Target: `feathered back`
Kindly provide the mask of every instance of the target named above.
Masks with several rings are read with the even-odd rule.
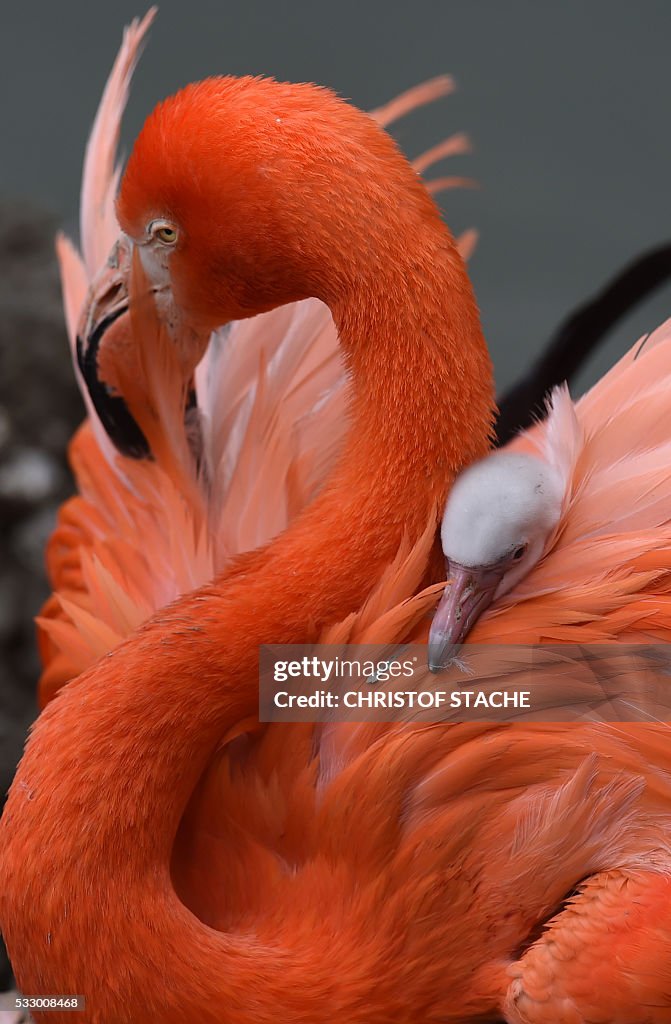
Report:
[[[38,620],[44,671],[40,695],[45,703],[57,688],[110,650],[161,606],[217,576],[235,555],[264,544],[282,531],[319,491],[338,453],[346,428],[345,374],[330,311],[314,298],[231,324],[215,333],[195,378],[202,456],[198,471],[184,434],[184,390],[170,343],[150,309],[133,302],[133,366],[115,365],[115,379],[133,416],[150,443],[154,461],[136,461],[118,456],[97,416],[74,361],[88,416],[69,449],[80,495],[64,505],[48,550],[48,569],[54,592]],[[115,152],[131,77],[154,13],[152,9],[142,21],[130,24],[106,86],[86,152],[81,197],[82,260],[70,242],[61,236],[57,244],[69,336],[74,356],[76,326],[91,282],[103,266],[118,232],[113,203],[120,175]],[[368,635],[375,619],[417,590],[425,570],[431,544],[428,535],[415,551],[402,549],[361,614],[340,628],[340,634]],[[372,114],[383,125],[453,91],[452,79],[441,76],[411,90]],[[444,157],[467,152],[468,139],[456,134],[414,161],[421,174]],[[394,610],[391,618],[398,628],[410,628],[421,612],[413,605]],[[432,193],[470,182],[452,176],[426,182]],[[473,249],[476,234],[469,232],[459,240],[464,256]]]
[[[565,501],[561,522],[544,558],[521,583],[495,605],[471,634],[470,641],[496,640],[527,643],[560,640],[579,642],[624,639],[632,643],[671,639],[671,384],[671,319],[640,341],[585,395],[574,405],[565,387],[554,392],[548,418],[511,443],[510,448],[532,450],[555,466],[565,481]]]

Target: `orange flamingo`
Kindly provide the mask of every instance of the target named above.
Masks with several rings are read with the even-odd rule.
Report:
[[[179,95],[152,115],[134,151],[121,192],[122,224],[132,236],[151,218],[158,239],[143,271],[159,289],[159,324],[142,298],[143,270],[133,259],[132,351],[119,321],[105,333],[117,384],[155,459],[117,462],[102,434],[86,427],[73,448],[86,497],[69,507],[51,563],[60,569],[61,613],[50,615],[47,640],[64,682],[82,658],[132,628],[146,585],[154,599],[163,561],[182,551],[179,571],[208,571],[214,557],[207,526],[218,471],[231,486],[230,467],[214,456],[234,417],[212,434],[202,422],[190,444],[181,431],[184,396],[207,331],[221,321],[312,292],[330,302],[352,379],[349,431],[322,490],[313,496],[324,467],[311,453],[310,428],[325,408],[319,376],[333,384],[333,368],[315,339],[315,357],[263,360],[252,349],[259,385],[251,392],[235,380],[246,437],[276,429],[263,384],[275,374],[312,415],[263,471],[286,465],[276,501],[286,516],[310,502],[275,540],[233,563],[226,576],[172,603],[60,692],[36,723],[0,826],[0,923],[24,992],[86,993],[88,1022],[301,1022],[532,1021],[669,1021],[668,942],[668,743],[655,728],[453,726],[258,726],[255,681],[256,644],[264,640],[400,640],[411,635],[438,588],[412,597],[426,571],[435,524],[454,473],[486,449],[491,417],[489,367],[464,269],[419,182],[375,125],[322,90],[216,79]],[[126,576],[110,571],[105,552],[132,542],[107,532],[126,513],[150,548],[145,559],[135,543]],[[70,323],[77,318],[72,298],[86,280],[70,249],[62,245]],[[67,665],[56,645],[77,634],[84,646]],[[252,479],[260,463],[240,444],[240,475]],[[112,273],[97,282],[109,302],[124,279]],[[156,519],[173,524],[170,536],[154,537]],[[70,1020],[57,1011],[39,1011],[37,1020]],[[206,141],[209,157],[200,161],[190,147]],[[209,353],[210,369],[223,366],[217,347]],[[326,186],[328,202],[311,207]]]

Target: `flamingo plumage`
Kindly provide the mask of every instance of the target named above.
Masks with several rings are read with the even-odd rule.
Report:
[[[325,458],[312,452],[313,426],[344,385],[322,310],[313,303],[263,314],[271,339],[283,340],[264,361],[257,320],[234,325],[226,341],[250,366],[232,381],[221,373],[225,349],[219,342],[206,353],[205,372],[195,368],[205,334],[224,319],[255,311],[251,276],[232,277],[232,218],[223,225],[228,260],[212,280],[207,243],[198,262],[203,279],[222,286],[219,309],[202,302],[191,267],[175,271],[174,305],[194,344],[179,348],[141,295],[149,269],[132,261],[134,363],[124,374],[124,338],[116,336],[117,380],[155,458],[118,460],[92,410],[72,450],[83,495],[65,510],[50,557],[61,595],[45,622],[46,700],[61,686],[36,723],[0,825],[0,924],[24,993],[85,993],[84,1020],[100,1024],[202,1022],[394,1022],[487,1020],[636,1022],[669,1020],[669,756],[665,729],[655,727],[447,725],[258,725],[255,667],[258,642],[362,639],[395,642],[427,632],[420,619],[436,600],[439,586],[417,593],[427,576],[435,527],[453,476],[486,450],[492,418],[489,366],[465,270],[417,179],[372,123],[323,92],[247,81],[240,86],[251,146],[263,104],[308,104],[318,145],[320,125],[368,170],[346,182],[357,206],[329,248],[328,281],[310,265],[310,291],[330,301],[352,382],[349,431]],[[242,442],[238,470],[247,488],[284,458],[277,522],[246,523],[243,486],[226,514],[238,516],[216,552],[201,491],[219,468],[232,489],[235,472],[211,452],[236,429],[253,438],[274,432],[290,450],[259,464]],[[647,587],[661,636],[668,627],[663,571],[643,572],[635,590],[593,592],[575,559],[576,583],[595,628],[608,609],[619,613]],[[130,192],[120,194],[125,228],[138,231],[132,214],[144,197],[143,147],[156,171],[155,125],[170,140],[168,102],[130,161]],[[200,423],[197,446],[185,439],[181,415],[194,370],[224,426],[208,439],[208,422]],[[277,274],[265,249],[259,309],[284,297],[299,298],[306,282],[289,282],[285,249]],[[69,323],[74,332],[88,279],[72,248],[61,242]],[[237,83],[227,79],[177,96],[178,112],[205,118],[199,99],[236,103]],[[266,390],[278,381],[309,418],[284,438]],[[302,266],[324,243],[301,216],[306,246],[288,255]],[[547,622],[565,606],[560,588],[535,601]],[[136,569],[120,583],[109,566],[126,548]],[[517,637],[534,638],[533,613],[532,599],[517,620]],[[361,240],[356,232],[365,203],[382,204]],[[208,583],[226,559],[245,546],[255,549]],[[328,202],[338,208],[341,171],[336,159]],[[163,560],[142,562],[137,548],[150,540]],[[158,516],[173,523],[164,538],[152,535]],[[187,236],[188,210],[169,207]],[[274,237],[261,203],[262,242]],[[41,1010],[36,1020],[67,1021],[62,1013]],[[313,177],[299,197],[309,213]],[[108,177],[91,194],[111,196]],[[216,171],[224,180],[228,146]]]
[[[436,667],[449,656],[451,646],[470,636],[471,641],[532,642],[539,643],[668,642],[671,531],[670,440],[665,421],[671,377],[671,320],[636,343],[598,384],[574,404],[566,387],[556,389],[550,398],[547,418],[462,473],[448,499],[441,530],[449,582],[433,622],[431,648]]]

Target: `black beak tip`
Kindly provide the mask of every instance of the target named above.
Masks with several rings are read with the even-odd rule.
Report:
[[[144,434],[131,414],[122,396],[113,394],[98,374],[98,349],[105,329],[111,325],[126,309],[122,309],[105,319],[85,341],[80,335],[76,341],[76,352],[78,365],[92,402],[102,425],[110,439],[120,454],[133,459],[145,459],[153,457],[150,448]]]

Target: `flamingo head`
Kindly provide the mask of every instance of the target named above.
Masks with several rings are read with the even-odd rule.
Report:
[[[416,203],[427,218],[437,218],[434,205],[389,136],[371,118],[325,89],[312,85],[279,83],[269,79],[220,77],[193,84],[158,105],[149,116],[133,148],[121,185],[116,209],[123,234],[111,261],[117,270],[119,244],[129,252],[122,262],[127,267],[137,252],[160,314],[175,338],[185,338],[194,367],[215,328],[231,320],[244,318],[313,295],[331,305],[361,273],[362,253],[377,230],[382,230],[398,192]],[[89,334],[108,313],[110,292],[118,309],[129,277],[124,267],[112,282],[109,274],[92,297],[85,326]]]
[[[454,647],[463,641],[483,611],[497,598],[511,590],[540,560],[554,535],[562,513],[564,488],[560,474],[551,466],[531,454],[501,451],[469,466],[457,479],[449,496],[441,527],[441,541],[446,560],[447,584],[432,623],[429,639],[429,668],[437,672],[450,662]]]
[[[107,399],[98,379],[103,334],[107,348],[114,334],[129,334],[128,301],[131,280],[142,280],[152,293],[157,314],[175,345],[187,384],[216,327],[313,295],[333,308],[356,288],[366,291],[365,275],[380,272],[372,251],[390,253],[396,244],[393,225],[411,209],[418,233],[422,223],[440,223],[439,214],[419,180],[388,135],[368,116],[324,88],[306,84],[287,84],[261,78],[216,77],[190,85],[158,105],[149,116],[133,148],[121,184],[116,207],[121,233],[106,267],[94,282],[79,327],[80,364],[90,390],[99,393],[102,413]],[[140,263],[142,274],[130,273]]]

